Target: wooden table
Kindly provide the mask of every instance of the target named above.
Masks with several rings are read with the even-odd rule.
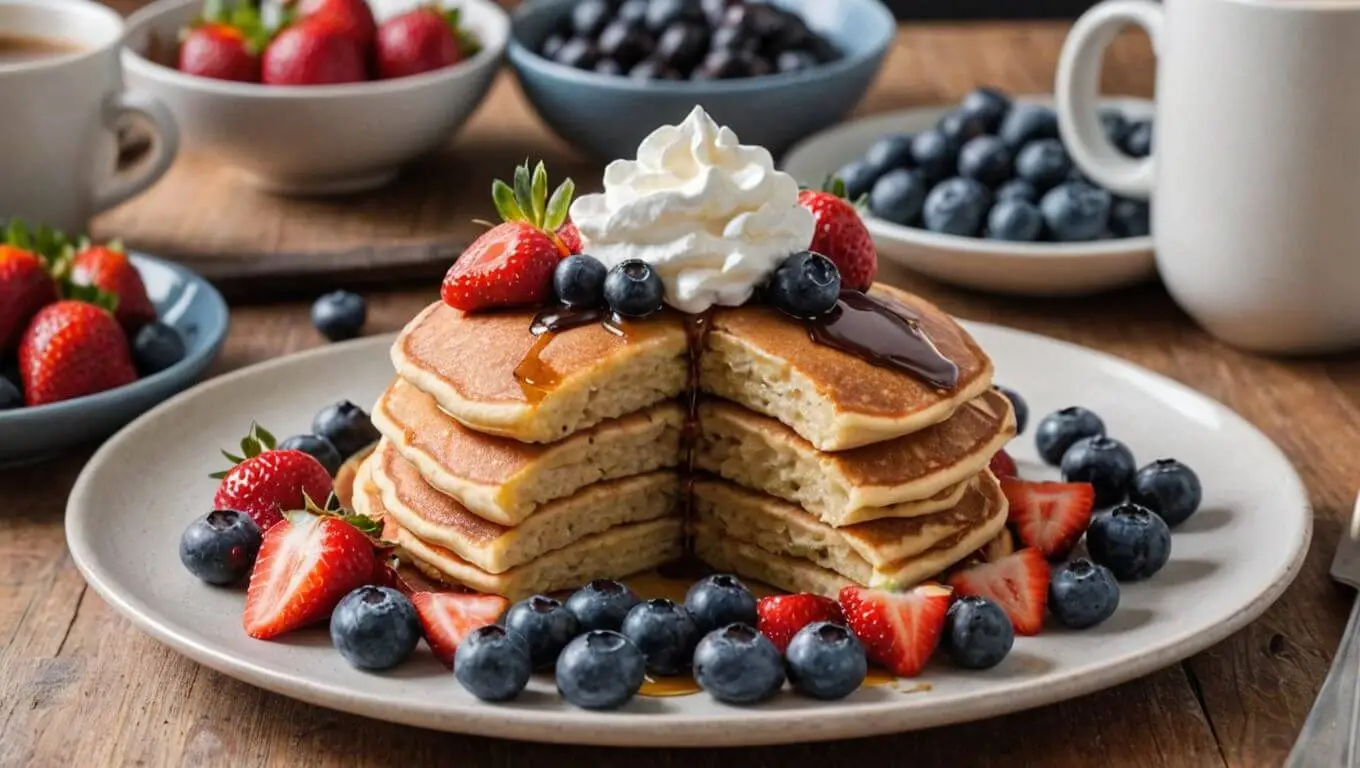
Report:
[[[1351,594],[1330,583],[1326,568],[1360,479],[1360,366],[1355,358],[1285,362],[1256,358],[1227,349],[1200,332],[1155,285],[1090,299],[1025,301],[957,291],[885,266],[883,279],[926,294],[960,316],[1015,326],[1103,349],[1190,384],[1240,412],[1280,444],[1304,476],[1316,511],[1316,533],[1306,566],[1284,598],[1256,623],[1206,652],[1141,680],[1070,702],[980,723],[853,742],[746,750],[646,752],[523,744],[417,730],[337,713],[261,691],[196,665],[141,634],[87,589],[64,548],[61,510],[88,452],[36,468],[0,472],[0,765],[423,765],[701,766],[958,765],[1275,765],[1288,750],[1319,686],[1342,630]],[[341,201],[274,200],[256,195],[201,159],[188,159],[159,189],[99,222],[99,233],[170,251],[334,247],[466,233],[459,221],[491,213],[483,194],[492,175],[529,153],[592,184],[598,173],[543,131],[508,80],[500,82],[490,102],[448,150],[390,190]],[[977,82],[989,82],[1023,93],[1048,89],[1065,25],[1042,24],[905,28],[883,79],[862,107],[862,113],[955,98]],[[235,306],[232,331],[215,374],[319,344],[302,302]],[[1153,64],[1145,39],[1121,39],[1107,60],[1107,91],[1148,95]],[[414,288],[370,293],[371,333],[394,330],[436,294],[431,281]],[[128,467],[130,482],[154,477],[155,467]]]

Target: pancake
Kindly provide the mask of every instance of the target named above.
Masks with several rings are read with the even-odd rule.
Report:
[[[694,553],[698,559],[716,571],[735,574],[745,579],[764,583],[784,592],[818,594],[835,599],[842,587],[855,585],[853,581],[835,572],[818,566],[807,560],[772,554],[753,545],[724,537],[718,532],[700,527],[693,540]]]
[[[372,484],[379,490],[386,513],[409,532],[430,544],[448,549],[477,568],[493,574],[499,574],[616,526],[652,520],[674,514],[679,488],[678,475],[672,471],[661,471],[593,484],[571,496],[547,504],[512,528],[482,519],[452,498],[429,486],[414,466],[401,457],[385,439],[369,464]]]
[[[935,575],[983,547],[1004,528],[1008,506],[998,481],[987,471],[976,477],[956,509],[921,518],[876,521],[838,530],[825,525],[792,504],[742,489],[721,481],[702,481],[695,483],[695,526],[698,536],[743,542],[773,555],[806,560],[864,586],[908,586]]]
[[[959,367],[958,385],[952,390],[939,390],[917,376],[875,364],[812,340],[806,327],[769,307],[756,305],[718,311],[714,316],[701,363],[701,380],[703,389],[783,422],[821,451],[840,451],[914,433],[949,418],[956,409],[990,388],[993,372],[991,361],[966,331],[934,305],[906,292],[877,284],[871,293],[899,304],[918,317],[921,327],[940,352]]]
[[[844,526],[885,517],[910,517],[933,514],[958,504],[964,485],[987,466],[992,456],[1015,435],[1015,420],[1010,400],[995,390],[989,390],[957,410],[952,418],[911,435],[841,452],[823,452],[780,422],[728,403],[712,400],[700,405],[701,434],[696,455],[696,465],[742,485],[798,504],[831,526]]]
[[[552,444],[535,444],[478,433],[442,412],[433,398],[402,379],[396,379],[374,407],[372,421],[397,452],[416,467],[431,486],[452,497],[481,517],[506,525],[516,525],[543,503],[568,496],[593,483],[645,473],[678,464],[684,415],[678,403],[666,402],[635,414],[609,420]]]
[[[676,396],[686,387],[689,373],[688,343],[683,318],[674,312],[626,325],[623,333],[613,332],[600,323],[592,323],[547,337],[535,337],[530,331],[532,310],[467,314],[436,301],[411,321],[397,339],[390,354],[399,375],[434,398],[442,409],[473,430],[529,442],[551,442],[608,419],[622,416]]]

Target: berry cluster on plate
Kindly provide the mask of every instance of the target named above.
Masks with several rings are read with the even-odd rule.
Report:
[[[866,196],[868,211],[878,219],[944,234],[1019,242],[1049,241],[1076,242],[1144,236],[1150,232],[1148,202],[1117,197],[1085,177],[1075,166],[1059,136],[1056,114],[1048,105],[1016,103],[999,90],[983,87],[969,93],[958,108],[942,117],[934,128],[914,134],[892,134],[879,138],[863,155],[836,171],[853,200]],[[1131,120],[1118,110],[1103,109],[1100,119],[1110,140],[1127,155],[1141,158],[1151,153],[1152,120]]]
[[[378,24],[366,0],[301,0],[293,4],[207,0],[200,17],[182,32],[175,66],[184,73],[214,79],[271,85],[323,85],[408,77],[452,66],[475,55],[481,48],[477,38],[461,26],[458,9],[447,10],[437,4],[422,5]]]
[[[575,68],[643,80],[710,80],[758,77],[771,74],[800,72],[839,59],[841,54],[829,41],[812,30],[798,14],[769,3],[740,0],[581,0],[537,49],[547,59]]]
[[[96,245],[83,239],[76,241],[47,227],[30,228],[23,221],[11,220],[0,233],[0,410],[56,403],[120,387],[173,366],[187,354],[184,341],[175,329],[159,321],[139,272],[118,244]]]

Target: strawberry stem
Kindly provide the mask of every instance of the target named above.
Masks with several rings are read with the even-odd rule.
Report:
[[[565,223],[575,189],[574,181],[566,179],[548,198],[549,179],[545,166],[541,161],[531,170],[527,161],[516,168],[513,178],[513,187],[500,180],[494,181],[492,189],[493,201],[503,220],[507,222],[525,222],[551,235]]]

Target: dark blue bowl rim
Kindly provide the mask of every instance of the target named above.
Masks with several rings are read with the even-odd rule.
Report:
[[[184,359],[167,369],[120,387],[82,397],[41,406],[26,407],[0,413],[0,424],[35,421],[48,417],[56,417],[98,408],[123,399],[139,389],[152,387],[161,382],[205,368],[220,349],[228,333],[230,321],[229,309],[223,297],[209,281],[191,270],[178,264],[131,250],[130,255],[134,263],[149,263],[173,272],[184,282],[195,284],[201,293],[198,301],[203,303],[207,316],[200,326],[205,332],[203,342],[188,351]]]
[[[726,80],[692,81],[637,81],[624,76],[602,74],[566,66],[540,56],[520,40],[523,21],[532,15],[545,13],[570,3],[541,0],[523,3],[512,13],[508,57],[516,69],[530,68],[557,78],[628,93],[652,93],[701,96],[752,92],[774,87],[823,81],[851,71],[863,65],[883,58],[896,35],[896,19],[880,0],[845,0],[881,14],[883,33],[871,44],[852,51],[837,61],[797,73],[780,73],[757,77]]]

